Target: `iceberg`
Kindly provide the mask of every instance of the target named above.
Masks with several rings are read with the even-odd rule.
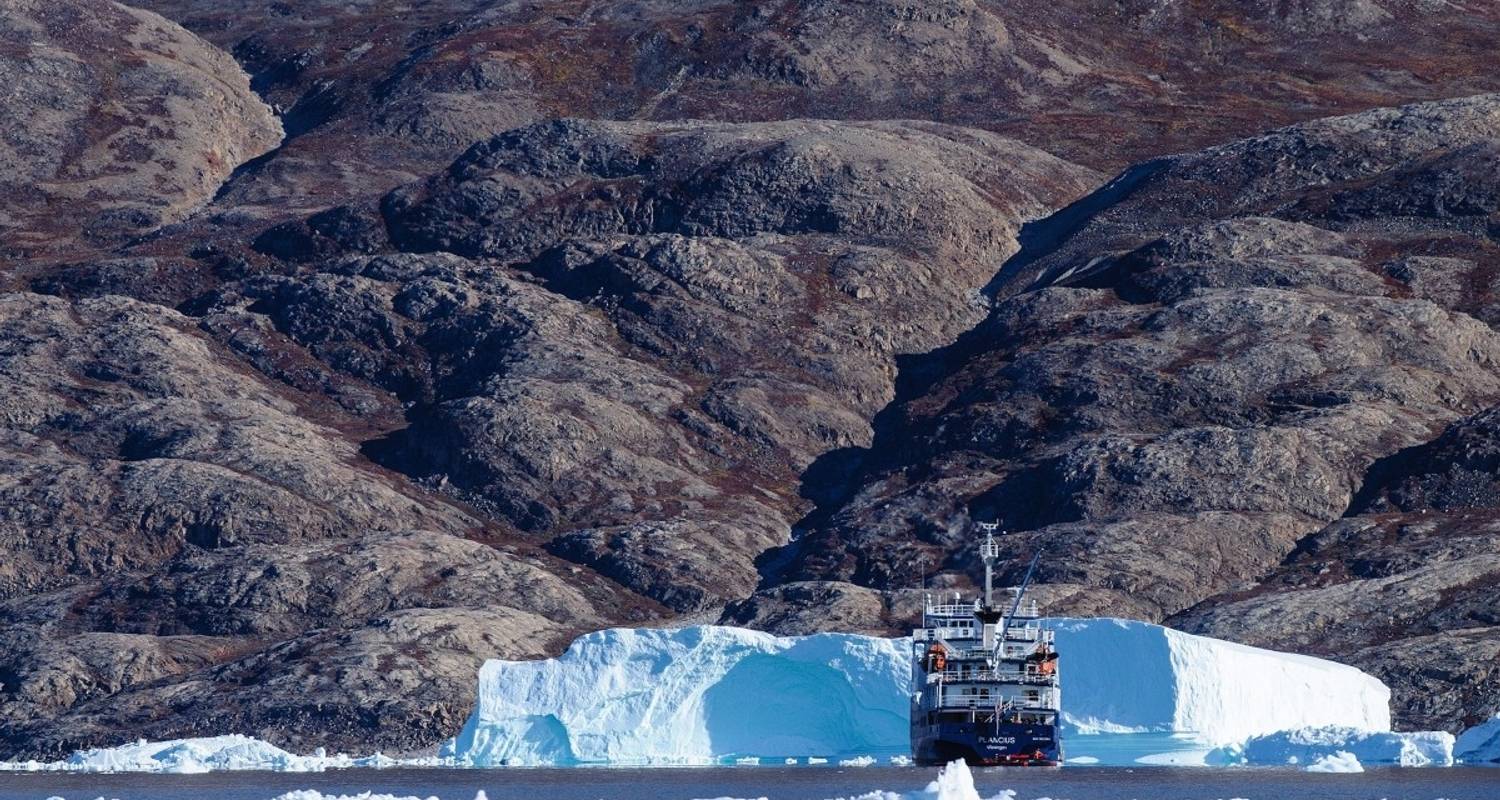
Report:
[[[935,780],[931,782],[922,795],[933,800],[981,800],[974,783],[971,772],[964,761],[954,761],[943,767]]]
[[[560,658],[538,661],[488,661],[481,667],[476,707],[459,735],[442,751],[464,764],[483,766],[518,764],[705,764],[752,756],[773,759],[807,756],[844,760],[908,754],[909,668],[904,641],[842,634],[783,637],[739,628],[702,626],[677,629],[614,629],[588,634],[576,640]]]
[[[853,763],[909,754],[910,640],[830,633],[788,638],[732,627],[700,626],[678,629],[614,629],[581,636],[558,658],[539,661],[487,661],[480,670],[477,703],[460,734],[444,746],[443,754],[464,765],[551,764],[713,764],[751,757],[779,760],[812,757]],[[1389,731],[1388,689],[1376,679],[1352,667],[1195,636],[1148,623],[1110,619],[1052,619],[1063,660],[1063,724],[1069,758],[1090,757],[1101,763],[1122,763],[1121,741],[1146,742],[1172,752],[1168,763],[1202,763],[1211,750],[1287,729],[1334,726],[1369,731]],[[1123,763],[1132,763],[1152,753],[1133,753]]]
[[[1343,753],[1364,764],[1390,764],[1404,766],[1451,766],[1454,762],[1454,736],[1446,732],[1398,732],[1363,730],[1347,727],[1332,726],[1317,728],[1304,728],[1248,738],[1245,742],[1215,751],[1207,760],[1213,764],[1291,765],[1316,763]]]
[[[1500,762],[1500,713],[1489,720],[1465,731],[1457,739],[1454,746],[1456,758],[1466,763]]]

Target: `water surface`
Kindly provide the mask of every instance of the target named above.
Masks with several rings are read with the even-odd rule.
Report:
[[[869,768],[748,766],[744,767],[619,769],[611,768],[458,770],[454,769],[341,770],[322,773],[218,773],[203,775],[164,775],[0,774],[0,800],[41,800],[53,796],[79,800],[101,797],[123,800],[267,800],[294,789],[314,789],[327,794],[384,793],[455,800],[472,800],[480,789],[492,800],[689,800],[725,797],[812,800],[852,796],[876,790],[908,792],[922,789],[936,774],[936,769],[878,766]],[[1361,774],[1313,774],[1282,768],[1093,768],[1048,769],[1006,768],[975,770],[975,781],[982,797],[992,797],[1009,788],[1019,800],[1225,800],[1439,800],[1500,800],[1500,769],[1471,767],[1418,769],[1372,768]]]

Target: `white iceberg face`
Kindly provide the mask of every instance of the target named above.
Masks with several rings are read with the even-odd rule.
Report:
[[[704,763],[749,756],[772,758],[810,756],[843,759],[907,754],[908,742],[909,653],[904,641],[836,634],[784,638],[745,629],[706,626],[680,629],[608,630],[582,636],[558,659],[526,662],[489,661],[481,669],[476,709],[449,749],[461,762],[477,765],[603,763]]]
[[[461,763],[474,765],[612,763],[716,763],[749,757],[777,759],[812,756],[850,762],[907,754],[910,679],[909,640],[842,634],[784,637],[729,627],[707,626],[681,629],[608,630],[580,637],[559,659],[526,662],[490,661],[481,670],[477,705],[461,734],[444,750]],[[1125,764],[1170,751],[1171,763],[1201,763],[1212,747],[1287,728],[1340,725],[1365,730],[1389,730],[1388,691],[1381,682],[1351,667],[1194,636],[1147,623],[1103,619],[1053,621],[1062,662],[1065,748],[1069,757],[1094,757],[1101,763],[1122,763],[1118,736],[1093,734],[1153,734],[1128,737],[1133,744],[1151,739],[1151,753],[1131,753]]]
[[[1466,763],[1500,762],[1500,715],[1496,715],[1489,720],[1465,731],[1457,739],[1454,746],[1454,751],[1457,758]]]
[[[1374,730],[1390,730],[1389,690],[1383,683],[1355,668],[1316,658],[1261,649],[1185,633],[1149,623],[1109,619],[1065,619],[1053,621],[1062,665],[1064,737],[1068,752],[1076,752],[1080,734],[1129,733],[1185,733],[1202,743],[1214,745],[1239,742],[1249,737],[1297,727],[1339,725]]]

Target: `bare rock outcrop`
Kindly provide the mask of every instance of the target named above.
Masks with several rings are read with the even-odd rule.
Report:
[[[313,422],[308,395],[256,372],[191,318],[156,305],[114,296],[80,300],[16,293],[0,296],[1,493],[0,546],[7,555],[0,566],[0,734],[8,748],[49,755],[117,740],[122,729],[162,736],[212,732],[227,716],[273,741],[308,742],[311,735],[360,749],[420,747],[438,738],[465,715],[478,662],[499,651],[527,657],[557,650],[571,632],[659,614],[653,605],[546,553],[532,543],[514,542],[471,512],[404,482],[362,457],[357,438],[373,420],[325,410]],[[389,722],[371,710],[395,702]]]
[[[1135,1],[1102,6],[1093,0],[1015,0],[1008,2],[873,0],[771,4],[736,2],[553,2],[492,4],[465,0],[433,0],[391,16],[384,7],[329,0],[301,0],[293,13],[268,13],[260,0],[137,0],[233,54],[251,76],[251,86],[280,113],[289,137],[284,147],[236,175],[209,212],[174,232],[183,248],[210,237],[227,248],[326,208],[365,202],[444,166],[475,141],[541,120],[560,118],[767,121],[812,117],[844,120],[921,119],[1000,132],[1097,169],[1115,170],[1144,159],[1203,147],[1289,123],[1375,107],[1500,89],[1485,50],[1500,31],[1500,11],[1482,3],[1451,14],[1437,0]]]
[[[947,342],[979,319],[978,291],[996,263],[1015,251],[1019,227],[1089,185],[1094,174],[1002,137],[944,126],[912,123],[647,124],[561,121],[522,128],[476,145],[447,170],[386,197],[382,207],[395,246],[461,254],[382,256],[331,262],[305,275],[253,279],[224,294],[210,318],[232,307],[267,316],[277,328],[335,370],[382,386],[416,403],[405,413],[410,424],[367,448],[383,464],[455,495],[525,532],[549,539],[548,548],[682,611],[701,611],[751,593],[760,579],[754,556],[779,543],[806,505],[796,492],[797,474],[825,452],[869,443],[869,418],[893,397],[896,357]]]
[[[154,13],[102,0],[15,0],[0,21],[0,83],[6,87],[8,108],[25,111],[25,124],[8,124],[0,140],[0,256],[22,259],[41,251],[114,244],[178,220],[210,199],[235,167],[274,148],[281,140],[281,125],[250,88],[249,78],[228,54]]]

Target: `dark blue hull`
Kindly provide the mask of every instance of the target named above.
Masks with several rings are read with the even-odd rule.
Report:
[[[1055,725],[945,721],[929,725],[914,725],[912,733],[914,760],[921,765],[941,765],[961,759],[975,766],[1017,765],[1052,766],[1062,762],[1061,742]]]

